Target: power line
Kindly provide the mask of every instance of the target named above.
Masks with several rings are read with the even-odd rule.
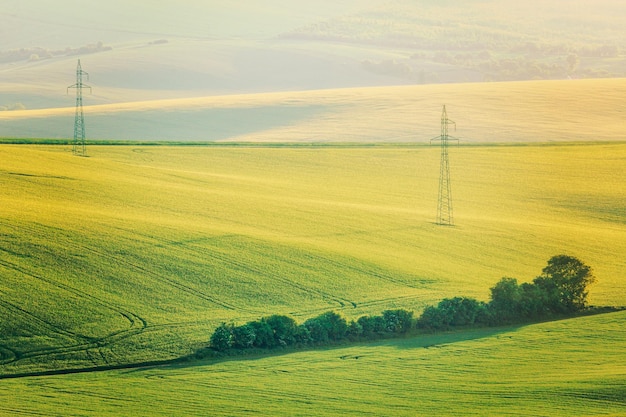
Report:
[[[83,88],[87,88],[91,91],[91,87],[87,85],[83,84],[83,76],[89,79],[88,73],[82,70],[80,59],[78,59],[76,74],[76,83],[68,87],[67,92],[71,88],[76,89],[76,106],[74,126],[74,134],[72,151],[74,155],[82,156],[86,156],[85,131],[82,92]]]
[[[448,151],[448,142],[451,140],[456,140],[458,144],[458,139],[449,136],[448,131],[448,125],[454,125],[456,131],[456,123],[448,118],[445,104],[443,107],[441,121],[441,133],[439,137],[431,139],[431,143],[434,141],[440,141],[440,169],[438,197],[437,218],[437,225],[453,226],[454,224],[452,199],[451,188],[450,169]]]

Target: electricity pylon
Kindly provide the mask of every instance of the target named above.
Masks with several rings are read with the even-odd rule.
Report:
[[[76,84],[72,85],[67,88],[68,94],[70,88],[76,89],[76,104],[74,128],[73,146],[72,151],[74,155],[84,156],[86,155],[85,134],[85,128],[83,111],[82,88],[88,88],[91,92],[91,87],[87,85],[83,84],[83,76],[86,76],[87,80],[89,79],[88,73],[82,70],[80,60],[79,58],[77,65],[76,74]]]
[[[441,152],[440,155],[440,170],[438,198],[437,219],[436,223],[439,225],[454,226],[450,174],[450,170],[448,152],[448,142],[451,140],[459,140],[448,135],[448,125],[454,125],[456,131],[456,124],[447,117],[446,107],[444,104],[441,117],[441,136],[430,141],[440,141]]]

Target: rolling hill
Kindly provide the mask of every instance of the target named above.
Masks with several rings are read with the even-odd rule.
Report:
[[[453,133],[465,143],[491,143],[621,141],[625,139],[621,125],[625,109],[626,79],[541,81],[356,88],[167,99],[85,106],[87,139],[106,140],[188,141],[213,142],[399,142],[426,143],[439,133],[441,106],[447,104],[450,118],[457,123],[458,132]],[[0,112],[0,138],[68,138],[73,134],[74,107]]]
[[[491,286],[504,276],[531,282],[553,254],[574,255],[593,267],[598,282],[590,290],[591,305],[626,305],[624,258],[626,251],[626,137],[623,131],[626,88],[625,2],[614,0],[554,2],[397,0],[322,1],[150,1],[4,0],[0,16],[0,415],[334,415],[626,415],[624,312],[522,326],[476,329],[308,351],[275,351],[269,355],[136,367],[187,356],[206,346],[213,330],[223,321],[239,324],[271,314],[285,314],[300,322],[331,309],[350,319],[399,307],[418,312],[445,297],[468,296],[486,301]],[[440,149],[429,142],[439,134],[441,109],[445,103],[461,143],[450,150],[455,227],[435,225]],[[84,98],[88,145],[85,159],[71,154],[75,96],[68,93],[79,57],[93,90]],[[95,369],[107,371],[45,376],[41,373]]]
[[[564,9],[559,2],[471,1],[461,3],[401,0],[390,3],[378,0],[307,3],[273,0],[262,3],[188,0],[183,5],[142,1],[126,2],[118,0],[86,5],[73,0],[60,0],[56,2],[6,0],[0,13],[3,43],[0,49],[0,109],[11,110],[55,109],[74,106],[73,96],[66,95],[66,86],[73,84],[76,59],[80,58],[94,88],[84,104],[118,106],[142,101],[286,92],[485,81],[559,80],[625,78],[623,15],[626,11],[623,1],[609,0],[580,2]],[[182,105],[181,112],[171,110],[160,115],[138,111],[128,114],[128,119],[114,121],[97,112],[87,130],[96,139],[134,139],[207,140],[229,139],[247,132],[231,131],[215,119],[229,119],[229,115],[207,112],[206,107],[192,108],[200,113],[187,113],[189,105]],[[34,113],[32,117],[14,115],[15,121],[0,124],[0,137],[71,137],[66,125],[71,119],[52,118],[44,124]],[[463,85],[426,106],[419,106],[403,123],[464,96]],[[245,111],[231,115],[236,121],[246,120],[254,130],[268,126],[254,121],[273,116],[272,109],[249,113]],[[568,92],[558,91],[552,112],[562,116],[561,120],[573,119],[559,103],[567,100]],[[482,112],[493,120],[508,115],[487,108]],[[304,114],[308,121],[319,115],[312,109]],[[413,134],[413,129],[390,132],[399,135]],[[595,97],[605,97],[605,91],[598,90]],[[421,94],[410,87],[408,94]],[[392,104],[387,111],[398,111]],[[485,95],[494,87],[488,85]],[[367,96],[374,93],[354,93]]]
[[[626,313],[617,313],[515,328],[485,329],[454,334],[438,335],[266,357],[250,357],[243,360],[114,371],[58,376],[22,378],[2,381],[0,393],[4,400],[0,406],[0,414],[15,414],[60,416],[101,415],[169,416],[175,413],[190,416],[242,416],[252,414],[262,416],[288,415],[293,416],[353,416],[374,415],[378,416],[453,415],[481,416],[490,415],[522,416],[621,415],[626,413],[624,378],[626,342],[622,328]]]
[[[448,296],[465,295],[486,300],[489,288],[504,275],[527,281],[538,275],[550,256],[564,252],[579,257],[594,268],[600,282],[592,290],[592,304],[624,305],[623,254],[626,250],[624,222],[624,144],[546,145],[531,146],[463,146],[451,150],[457,228],[443,228],[434,224],[439,157],[438,147],[392,146],[257,147],[253,146],[90,146],[88,158],[74,157],[67,146],[1,145],[0,272],[2,276],[2,373],[126,363],[171,358],[190,353],[205,344],[213,328],[223,321],[243,322],[276,312],[302,319],[333,309],[351,318],[396,307],[417,310]]]

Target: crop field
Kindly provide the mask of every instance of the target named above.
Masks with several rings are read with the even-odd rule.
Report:
[[[166,141],[305,143],[349,142],[360,143],[426,143],[439,132],[439,123],[442,103],[447,105],[449,117],[457,123],[458,132],[454,133],[466,144],[503,143],[603,141],[625,141],[622,125],[624,110],[623,98],[626,94],[626,79],[611,79],[538,81],[496,83],[477,83],[331,89],[145,100],[92,105],[89,97],[85,98],[85,113],[88,138],[97,140]],[[6,111],[0,113],[0,138],[66,138],[70,135],[75,111],[73,98],[69,96],[64,107]]]
[[[203,416],[283,415],[296,416],[377,416],[488,415],[511,416],[620,416],[626,414],[626,335],[623,329],[625,312],[517,327],[477,330],[306,352],[201,364],[180,365],[57,376],[20,378],[0,383],[0,415],[35,415],[58,416],[99,415],[168,416],[172,415]]]
[[[435,146],[294,146],[288,147],[248,146],[90,146],[88,158],[77,158],[64,146],[1,145],[0,261],[2,326],[1,369],[3,374],[160,360],[188,354],[205,345],[213,328],[223,321],[243,322],[277,312],[301,320],[331,309],[351,318],[392,308],[420,309],[445,297],[464,295],[486,300],[490,287],[505,275],[528,281],[538,275],[550,256],[561,253],[575,255],[594,268],[598,281],[590,293],[592,305],[626,305],[626,284],[623,255],[626,251],[625,207],[626,146],[618,143],[585,145],[463,146],[450,149],[456,228],[435,226],[440,150]]]
[[[0,415],[53,416],[240,416],[381,416],[500,415],[521,416],[626,416],[626,135],[624,131],[626,84],[625,2],[616,0],[561,2],[497,0],[462,2],[355,0],[313,2],[196,0],[180,3],[112,0],[77,6],[76,0],[4,0],[0,14]],[[572,255],[591,267],[597,280],[589,289],[590,306],[618,306],[607,313],[523,325],[485,328],[467,327],[440,333],[413,332],[401,338],[318,347],[245,350],[235,357],[206,347],[216,327],[229,328],[276,314],[291,317],[299,324],[333,310],[348,321],[394,309],[411,310],[416,318],[428,306],[457,295],[488,302],[491,288],[504,276],[531,283],[553,255]],[[450,132],[459,141],[449,148],[455,226],[436,225],[440,163],[440,119],[443,104],[455,125]],[[70,142],[77,103],[84,103],[87,156],[73,156]],[[86,73],[82,90],[66,86],[78,84],[77,59]]]

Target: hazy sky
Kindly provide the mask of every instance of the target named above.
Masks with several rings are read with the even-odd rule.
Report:
[[[0,36],[3,40],[3,49],[10,48],[33,47],[57,48],[80,45],[100,41],[111,43],[127,41],[145,37],[164,36],[168,37],[183,36],[204,38],[227,37],[269,37],[293,28],[366,7],[377,2],[370,0],[343,0],[339,2],[327,0],[307,1],[272,0],[240,0],[236,1],[220,0],[203,1],[199,0],[118,0],[96,1],[60,0],[3,0],[0,12]]]

